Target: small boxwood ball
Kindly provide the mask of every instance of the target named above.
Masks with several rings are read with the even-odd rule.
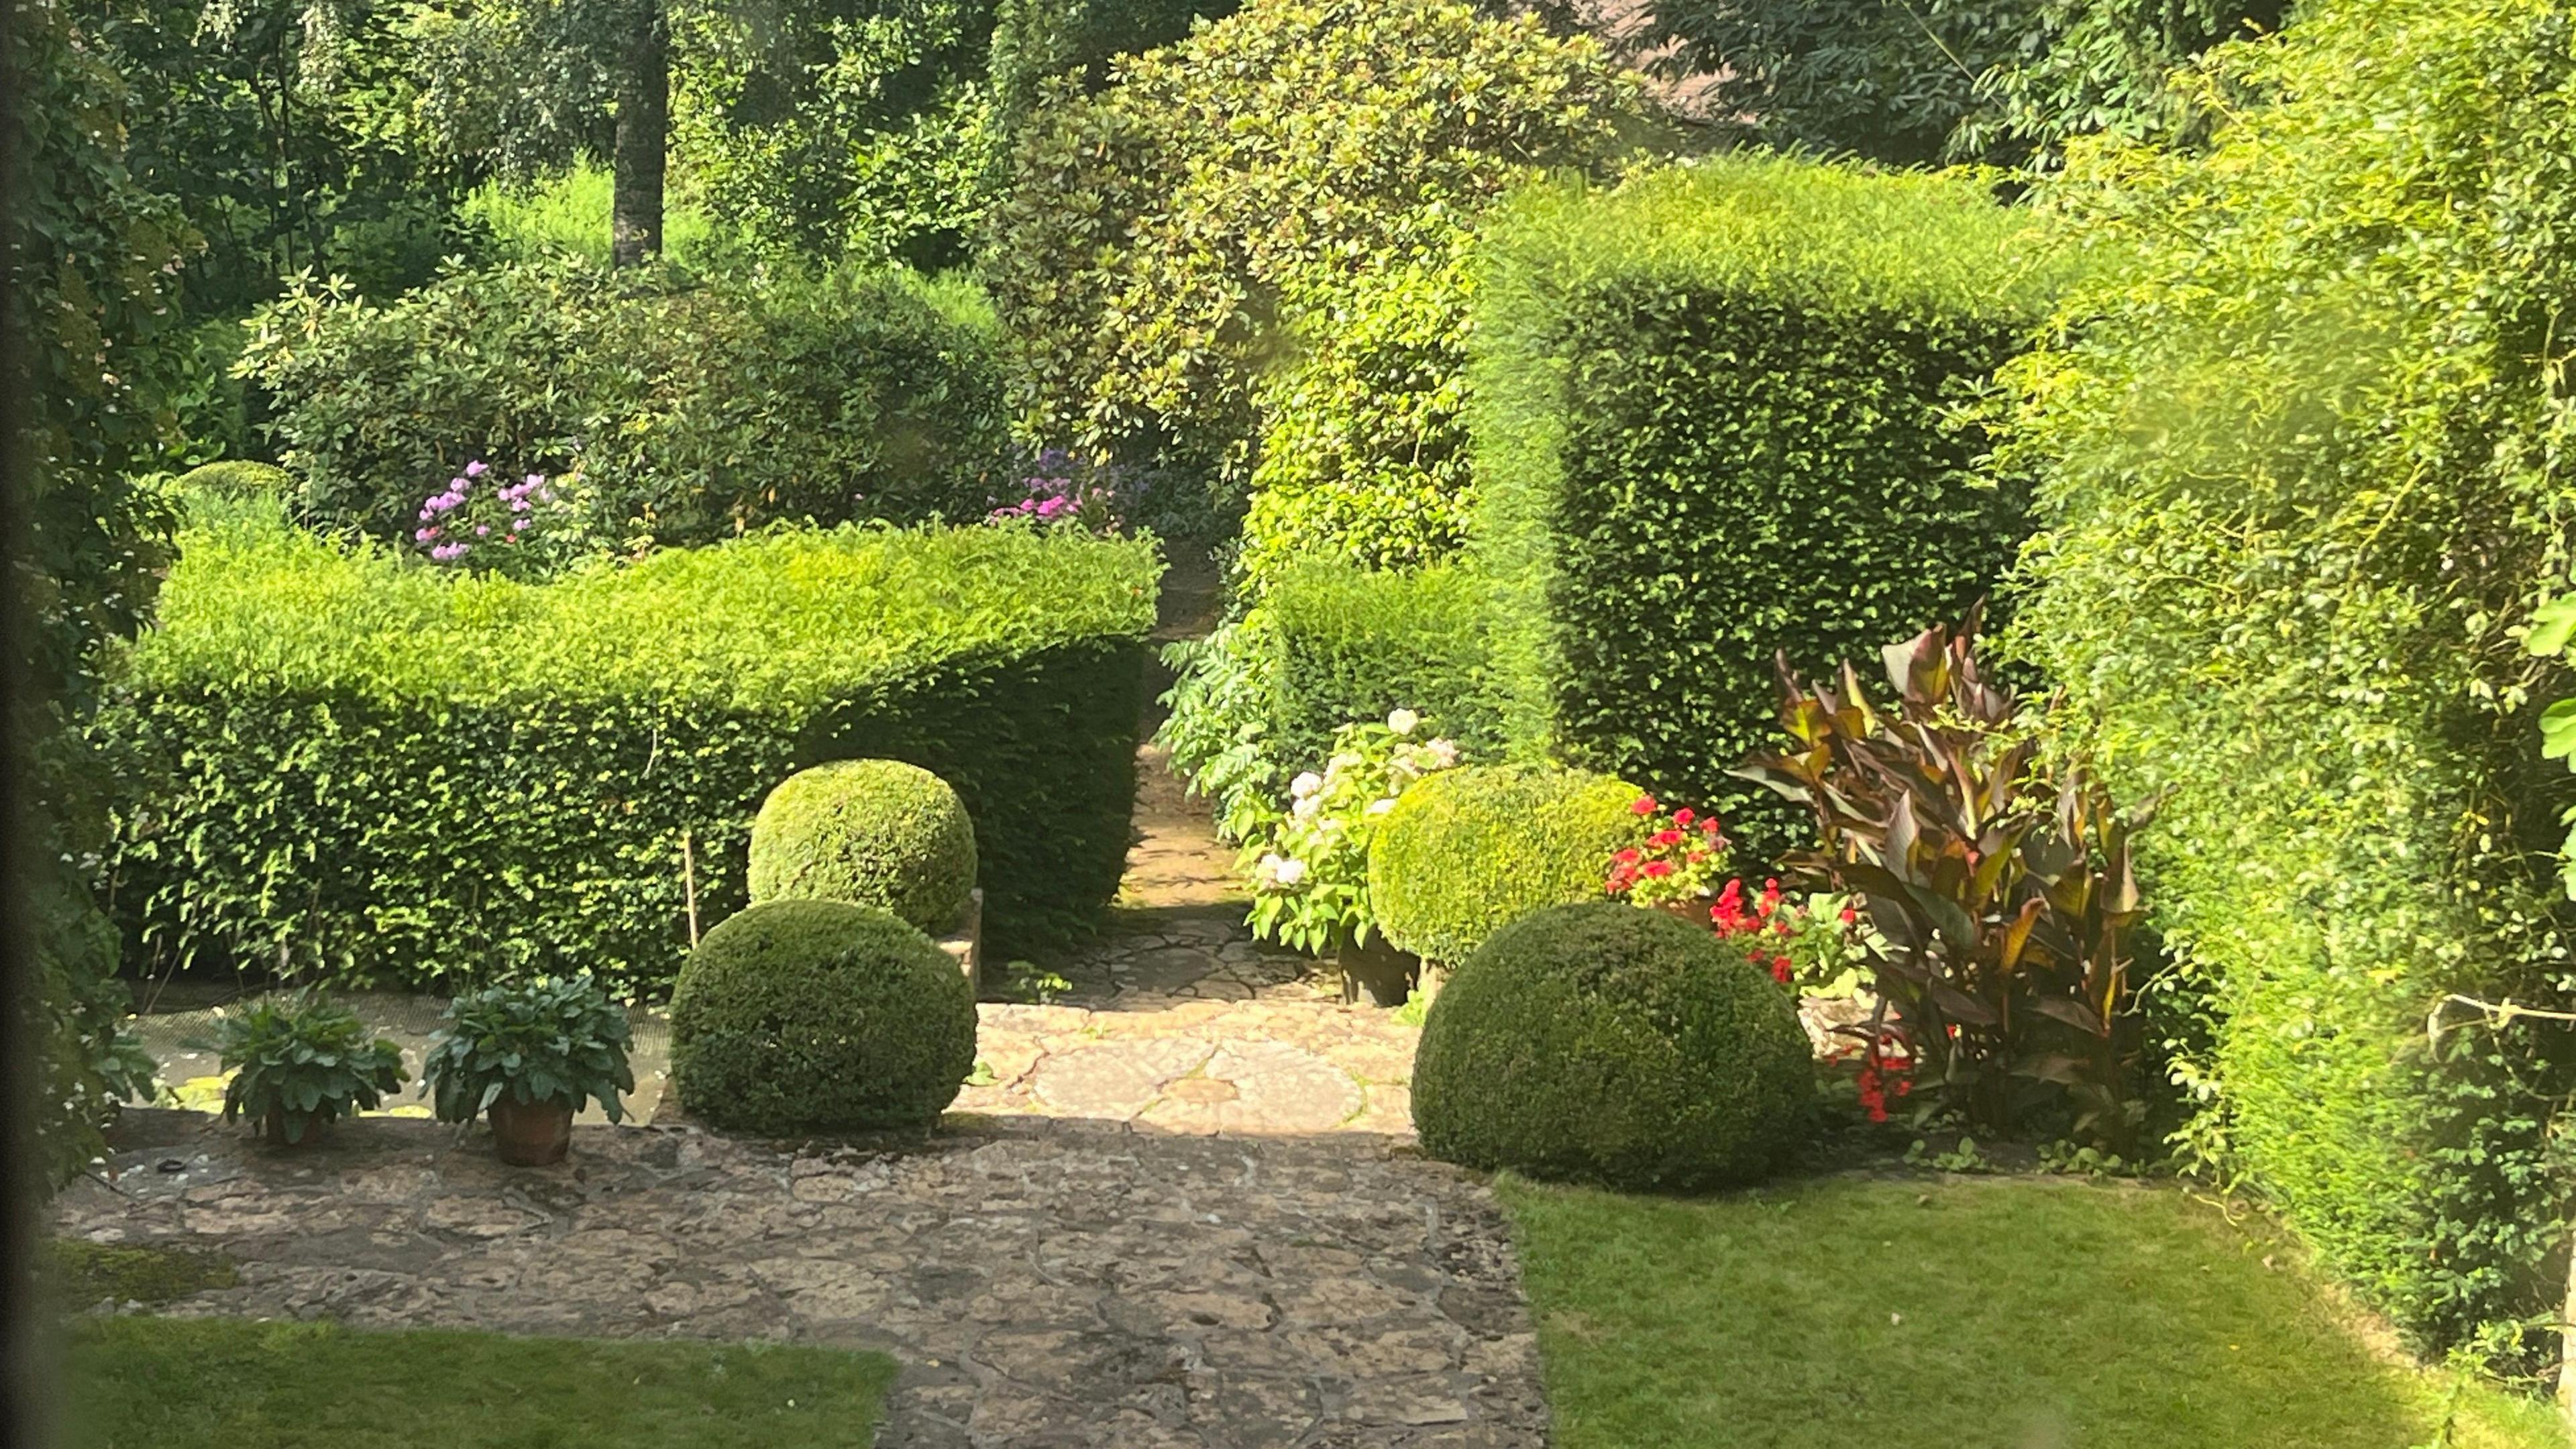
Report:
[[[1632,806],[1642,791],[1614,778],[1582,771],[1512,767],[1473,767],[1432,774],[1407,789],[1380,825],[1371,845],[1368,867],[1371,906],[1378,926],[1394,946],[1445,966],[1463,962],[1501,926],[1539,908],[1602,899],[1611,855],[1641,836]]]
[[[751,906],[710,930],[687,961],[676,982],[670,1008],[672,1077],[680,1101],[690,1113],[721,1129],[773,1136],[927,1126],[953,1101],[974,1064],[977,1016],[971,989],[955,962],[923,933],[882,909],[839,901],[785,900]]]
[[[748,888],[753,903],[792,899],[835,900],[880,907],[926,932],[942,935],[957,925],[975,882],[978,860],[972,822],[953,788],[926,769],[891,759],[831,762],[793,774],[770,793],[754,820],[749,849]]]
[[[1632,1190],[1687,1190],[1759,1179],[1773,1168],[1807,1128],[1815,1083],[1810,1048],[1789,992],[1735,948],[1671,915],[1613,901],[1540,910],[1501,929],[1457,971],[1431,1006],[1413,1067],[1412,1106],[1421,1144],[1434,1157],[1481,1169],[1510,1168],[1538,1178],[1591,1182]]]

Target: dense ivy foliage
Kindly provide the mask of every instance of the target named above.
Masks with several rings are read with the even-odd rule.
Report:
[[[2068,138],[2098,131],[2140,137],[2171,134],[2184,119],[2164,87],[2167,73],[2220,40],[2276,28],[2291,9],[2290,0],[1929,0],[1899,5],[1880,0],[1658,0],[1641,38],[1670,71],[1706,73],[1714,82],[1698,100],[1723,130],[1774,145],[1910,165],[1954,158],[1999,161],[2052,160]]]
[[[885,911],[846,902],[786,899],[753,906],[719,924],[691,955],[675,986],[671,1007],[673,1087],[690,1114],[720,1129],[775,1135],[928,1127],[954,1099],[974,1065],[977,1022],[973,991],[953,961],[922,933]]]
[[[1501,639],[1516,740],[1721,814],[1742,848],[1768,858],[1808,837],[1802,815],[1729,771],[1774,737],[1776,653],[1814,674],[1958,614],[2001,578],[2026,527],[2022,493],[1970,473],[1984,440],[1950,416],[2017,347],[2052,297],[2052,273],[2019,253],[2022,223],[1963,181],[1746,157],[1651,174],[1605,195],[1559,185],[1533,190],[1487,230],[1472,406],[1485,508],[1479,547],[1505,594]]]
[[[797,768],[842,757],[907,759],[951,782],[980,826],[989,931],[1005,942],[1083,926],[1114,891],[1127,848],[1145,635],[1153,621],[1156,565],[1147,544],[1017,530],[779,532],[535,586],[468,576],[247,521],[190,533],[164,597],[162,625],[138,643],[99,730],[120,756],[124,801],[114,861],[115,897],[131,941],[154,960],[273,966],[418,986],[463,986],[509,971],[589,969],[641,989],[668,983],[698,921],[716,921],[744,900],[746,837],[760,799]]]
[[[2155,920],[2188,985],[2205,992],[2214,1037],[2182,1063],[2204,1106],[2192,1146],[2271,1194],[2331,1266],[2426,1347],[2475,1341],[2528,1365],[2555,1347],[2538,1328],[2565,1290],[2566,1194],[2548,1138],[2576,1080],[2576,1039],[2533,1020],[2427,1036],[2426,1017],[2448,992],[2535,1004],[2565,997],[2570,917],[2548,878],[2569,781],[2540,758],[2537,700],[2565,692],[2565,674],[2518,644],[2545,581],[2562,576],[2571,537],[2567,302],[2576,292],[2576,14],[2555,0],[2318,0],[2278,41],[2219,52],[2206,85],[2215,137],[2206,151],[2083,150],[2049,199],[2100,266],[2068,301],[2061,338],[2013,365],[2005,465],[2035,471],[2049,527],[2030,549],[2021,645],[2065,690],[2071,730],[2124,797],[2173,792],[2137,850]]]
[[[1807,1128],[1815,1084],[1809,1046],[1790,994],[1738,950],[1674,916],[1612,901],[1542,910],[1506,925],[1466,963],[1433,1001],[1414,1066],[1413,1114],[1426,1153],[1479,1169],[1507,1168],[1540,1178],[1597,1182],[1632,1190],[1686,1191],[1758,1180],[1774,1168]]]
[[[1495,20],[1450,0],[1255,0],[1230,18],[1114,67],[1117,83],[1087,99],[1070,79],[1048,88],[1016,155],[1011,184],[996,208],[985,270],[1011,342],[1010,402],[1022,428],[1038,439],[1117,457],[1242,470],[1261,429],[1254,383],[1291,339],[1291,325],[1350,275],[1445,264],[1460,230],[1485,201],[1542,166],[1602,168],[1617,151],[1636,97],[1587,39],[1557,40],[1535,19]]]
[[[590,531],[620,547],[700,543],[780,520],[979,518],[995,499],[1004,447],[994,337],[975,299],[888,271],[764,272],[698,283],[676,273],[643,277],[567,257],[450,274],[431,286],[383,304],[308,284],[261,312],[244,367],[271,398],[281,460],[304,476],[303,513],[317,521],[355,524],[383,539],[409,537],[423,500],[466,463],[480,459],[506,476],[542,472],[577,499]]]

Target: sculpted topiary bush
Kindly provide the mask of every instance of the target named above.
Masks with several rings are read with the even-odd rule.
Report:
[[[1427,1153],[1462,1165],[1637,1189],[1685,1190],[1758,1179],[1776,1164],[1805,1127],[1813,1091],[1811,1052],[1790,994],[1740,951],[1676,917],[1614,901],[1544,909],[1505,926],[1465,963],[1432,1004],[1417,1054],[1411,1091],[1415,1124]]]
[[[787,899],[837,900],[878,907],[929,933],[944,933],[956,924],[974,883],[978,857],[972,824],[954,789],[928,770],[892,759],[835,761],[793,774],[769,794],[752,825],[747,885],[753,902]]]
[[[709,931],[679,975],[670,1006],[673,1085],[690,1114],[722,1129],[769,1135],[926,1126],[953,1100],[974,1062],[976,1015],[971,988],[953,961],[922,933],[883,910],[844,902],[788,899],[751,906]]]
[[[1370,895],[1380,928],[1394,946],[1438,963],[1461,963],[1503,925],[1534,910],[1603,897],[1606,863],[1614,852],[1638,838],[1638,788],[1610,777],[1575,771],[1506,766],[1462,769],[1431,776],[1404,792],[1379,829],[1369,860]]]
[[[201,492],[230,500],[245,500],[263,498],[290,499],[300,485],[293,474],[272,464],[243,460],[225,460],[202,465],[180,475],[172,485],[181,494]]]

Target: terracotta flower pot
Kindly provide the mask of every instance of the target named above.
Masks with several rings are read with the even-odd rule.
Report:
[[[317,1115],[308,1118],[303,1125],[301,1135],[291,1142],[287,1135],[285,1111],[280,1108],[271,1108],[264,1116],[262,1124],[262,1136],[272,1146],[298,1149],[317,1145],[325,1136],[331,1124],[332,1119]]]
[[[497,1155],[505,1164],[517,1166],[543,1166],[563,1161],[568,1152],[574,1109],[566,1102],[520,1103],[504,1098],[493,1102],[488,1115],[494,1133]]]

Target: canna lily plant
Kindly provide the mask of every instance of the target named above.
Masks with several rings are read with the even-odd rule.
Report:
[[[1788,862],[1810,885],[1850,893],[1883,943],[1869,963],[1877,1004],[1872,1020],[1853,1029],[1879,1061],[1892,1043],[1918,1086],[1986,1132],[2012,1131],[2029,1110],[2058,1092],[2072,1107],[2075,1134],[2123,1151],[2132,1147],[2144,1110],[2131,1085],[2138,1053],[2128,1011],[2132,986],[2128,934],[2144,913],[2129,848],[2153,807],[2124,813],[2085,767],[2045,761],[2032,734],[2018,727],[2013,694],[1984,680],[1973,652],[1980,609],[1953,632],[1937,627],[1882,652],[1895,703],[1876,708],[1848,661],[1834,687],[1801,683],[1782,658],[1783,724],[1793,747],[1737,771],[1814,810],[1823,844]]]

